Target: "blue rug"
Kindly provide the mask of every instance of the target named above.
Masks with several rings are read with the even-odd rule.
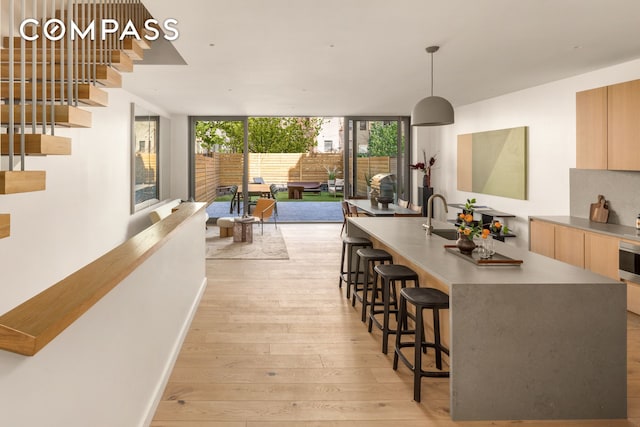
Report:
[[[332,222],[343,223],[343,217],[340,201],[334,202],[278,202],[277,206],[278,210],[277,221],[282,223],[295,222]],[[238,216],[235,210],[231,215],[229,212],[230,202],[213,202],[207,208],[207,213],[211,219],[216,219],[220,217]]]

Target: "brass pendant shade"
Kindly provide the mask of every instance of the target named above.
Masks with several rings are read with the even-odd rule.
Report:
[[[431,56],[431,95],[419,101],[413,108],[411,116],[411,122],[412,126],[435,126],[446,125],[454,123],[454,110],[450,102],[444,98],[437,96],[433,96],[433,54],[440,48],[437,46],[432,46],[425,49]]]

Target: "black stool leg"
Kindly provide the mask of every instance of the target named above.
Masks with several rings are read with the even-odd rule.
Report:
[[[347,261],[347,265],[348,263],[347,269],[346,298],[348,299],[350,296],[350,289],[352,282],[351,277],[352,279],[352,258],[353,246],[349,244],[348,248]]]
[[[342,288],[342,284],[344,275],[345,274],[344,265],[346,245],[346,244],[343,240],[342,247],[341,262],[340,267],[339,286],[339,288]]]
[[[414,400],[420,403],[421,393],[422,362],[421,350],[423,340],[423,330],[424,332],[422,317],[422,307],[416,307],[415,341],[414,352]]]
[[[401,294],[399,305],[399,310],[398,314],[399,318],[397,325],[396,334],[396,340],[393,363],[393,370],[397,370],[398,364],[399,354],[398,354],[401,350],[401,339],[404,331],[408,329],[407,309],[406,300]]]
[[[389,327],[390,305],[390,290],[391,286],[395,286],[395,282],[391,280],[385,278],[383,286],[383,316],[382,339],[382,352],[387,355],[388,351],[388,343]]]
[[[376,281],[372,290],[372,297],[371,302],[369,305],[370,309],[369,309],[368,332],[371,333],[372,329],[374,313],[378,296],[379,289],[378,288],[378,282]],[[384,277],[380,281],[381,285],[384,286]]]
[[[368,297],[368,292],[369,288],[368,283],[363,289],[362,304],[361,321],[364,322],[366,321],[366,309],[369,304]],[[375,261],[372,266],[372,294],[377,287],[378,275],[374,268],[375,266]],[[381,263],[384,264],[384,261]]]
[[[434,340],[436,355],[436,365],[437,369],[442,370],[442,346],[440,340],[440,331],[439,312],[439,308],[433,308],[433,313],[434,335]]]
[[[352,306],[355,306],[356,292],[357,292],[360,269],[361,258],[356,250],[355,261],[356,259],[356,269],[354,277],[353,290],[352,302]],[[367,267],[366,265],[363,273],[365,285],[367,278]],[[348,286],[346,299],[350,298],[349,297],[349,288]]]

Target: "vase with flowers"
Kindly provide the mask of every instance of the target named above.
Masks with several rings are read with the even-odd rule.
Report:
[[[436,155],[431,156],[427,162],[427,158],[426,153],[423,149],[423,157],[424,161],[409,165],[410,169],[419,170],[423,173],[423,186],[427,188],[431,188],[431,172],[432,168],[435,164],[436,160]]]
[[[475,208],[476,198],[467,199],[462,213],[458,215],[459,223],[458,230],[459,238],[455,243],[461,253],[469,255],[477,246],[473,241],[475,237],[480,237],[482,241],[481,247],[483,250],[481,254],[482,257],[489,257],[494,254],[491,233],[509,232],[507,226],[500,223],[499,221],[495,220],[490,224],[483,224],[479,221],[475,221],[473,216]]]
[[[458,227],[458,240],[456,241],[456,245],[459,251],[469,256],[476,247],[473,239],[483,233],[482,226],[475,221],[473,215],[475,207],[474,204],[476,202],[475,197],[471,199],[467,199],[462,213],[460,213],[458,217],[460,225]],[[490,232],[486,230],[487,234]]]

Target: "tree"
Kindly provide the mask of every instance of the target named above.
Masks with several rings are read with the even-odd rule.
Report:
[[[322,118],[284,117],[264,117],[258,118],[250,117],[249,122],[249,151],[256,153],[298,153],[310,151],[316,144],[316,140],[323,122]],[[214,121],[206,122],[202,121],[196,123],[196,138],[201,141],[201,147],[211,150],[218,143],[226,152],[243,152],[244,131],[241,122],[235,121]]]
[[[397,157],[397,141],[398,123],[394,121],[390,123],[386,124],[377,121],[371,123],[369,141],[369,151],[368,155],[374,157],[382,156]],[[402,141],[404,144],[404,135]]]

